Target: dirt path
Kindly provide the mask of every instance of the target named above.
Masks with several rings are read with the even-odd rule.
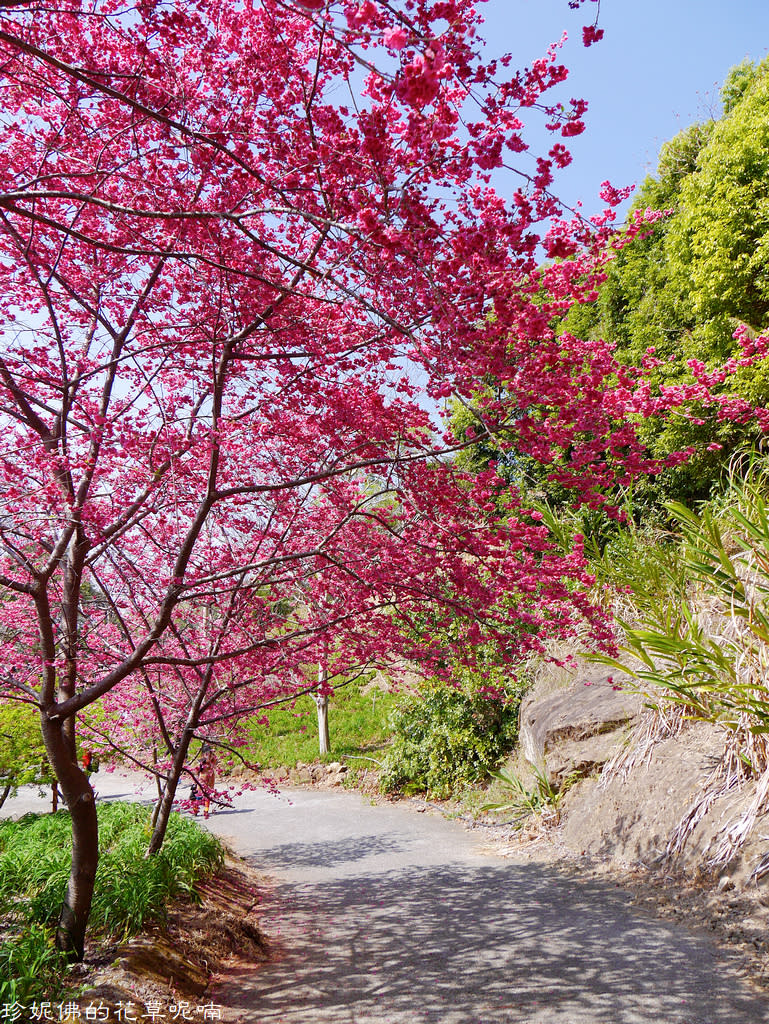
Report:
[[[249,863],[272,878],[272,888],[263,908],[262,924],[278,955],[253,973],[239,972],[224,979],[217,1000],[233,1009],[228,1019],[249,1024],[529,1024],[761,1024],[769,1021],[769,1000],[739,979],[708,937],[645,915],[632,905],[632,897],[610,881],[581,881],[542,864],[498,858],[482,850],[479,837],[439,817],[392,805],[373,807],[356,794],[302,791],[278,798],[259,793],[246,796],[240,809],[217,815],[209,822]]]

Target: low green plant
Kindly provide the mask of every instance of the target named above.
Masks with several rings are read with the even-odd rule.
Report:
[[[100,855],[90,922],[91,931],[120,941],[137,933],[150,921],[163,919],[169,899],[183,895],[195,897],[195,883],[216,871],[223,861],[223,848],[217,839],[190,820],[175,814],[170,819],[166,840],[160,852],[149,859],[145,855],[151,833],[149,808],[134,804],[114,803],[99,805]],[[62,981],[64,962],[53,948],[51,934],[65,893],[70,867],[71,829],[68,811],[44,815],[29,814],[16,821],[0,821],[0,921],[10,934],[0,953],[0,978],[5,979],[1,990],[0,1003],[51,997]]]
[[[16,1003],[24,1005],[44,994],[49,998],[57,998],[63,994],[65,973],[68,966],[67,957],[55,949],[51,930],[39,924],[32,923],[19,935],[0,944],[0,1004],[9,1005]]]
[[[513,746],[517,737],[518,713],[522,691],[519,685],[511,683],[499,689],[498,696],[492,696],[480,682],[470,679],[461,687],[434,680],[423,685],[414,693],[402,698],[390,717],[389,724],[394,740],[383,761],[379,784],[384,792],[401,791],[407,795],[422,792],[439,799],[445,799],[489,775]]]
[[[577,777],[569,777],[560,787],[551,781],[544,770],[532,766],[534,784],[528,789],[519,777],[505,768],[493,773],[491,777],[507,791],[505,798],[500,801],[485,803],[480,809],[484,811],[512,811],[512,823],[519,828],[534,815],[543,815],[547,813],[556,825],[560,818],[560,802]]]
[[[60,811],[54,814],[28,814],[16,821],[6,820],[0,822],[0,914],[19,916],[30,922],[44,923],[54,915],[64,893],[69,872],[70,852],[70,821],[68,812]]]

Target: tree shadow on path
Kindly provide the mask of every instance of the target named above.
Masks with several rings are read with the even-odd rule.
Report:
[[[275,959],[254,973],[233,975],[221,987],[218,1001],[237,1009],[235,1020],[263,1024],[553,1024],[764,1024],[769,1021],[766,997],[753,992],[730,971],[706,936],[643,916],[629,905],[631,897],[610,883],[580,882],[539,864],[521,865],[478,859],[478,866],[416,867],[333,880],[278,884],[263,905],[262,924],[275,949]],[[324,850],[308,843],[307,864],[323,861]],[[302,862],[302,851],[288,845],[282,849],[294,866]],[[274,863],[272,850],[264,860]]]
[[[318,843],[288,843],[270,848],[268,862],[270,871],[301,868],[336,868],[356,862],[370,861],[374,858],[388,856],[403,852],[411,845],[407,837],[397,835],[389,837],[374,834]]]

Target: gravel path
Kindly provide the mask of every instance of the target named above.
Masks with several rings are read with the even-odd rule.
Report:
[[[683,926],[661,922],[631,906],[632,897],[609,881],[578,881],[546,865],[500,858],[483,851],[478,835],[436,815],[397,805],[374,806],[355,793],[297,790],[277,797],[261,792],[243,794],[234,809],[214,814],[207,824],[270,881],[260,920],[277,956],[254,971],[229,974],[213,998],[233,1010],[225,1018],[245,1024],[769,1024],[769,999],[741,982],[706,934],[694,934]],[[102,798],[149,796],[124,779],[102,774],[94,780]],[[28,791],[2,809],[5,815],[46,806]]]

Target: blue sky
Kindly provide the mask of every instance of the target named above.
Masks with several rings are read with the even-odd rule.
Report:
[[[483,31],[491,54],[513,53],[515,67],[525,66],[566,30],[570,37],[560,54],[572,72],[564,95],[584,97],[589,103],[586,132],[580,138],[569,140],[575,163],[559,177],[556,192],[570,204],[580,197],[588,214],[603,206],[596,197],[601,182],[608,178],[615,185],[638,183],[656,167],[657,154],[662,143],[695,120],[701,120],[718,113],[718,87],[731,67],[746,57],[760,61],[769,51],[769,1],[761,0],[601,0],[599,25],[606,31],[603,40],[587,49],[582,45],[581,28],[594,20],[596,4],[588,0],[580,10],[570,11],[567,0],[491,0],[478,6],[486,21]]]

